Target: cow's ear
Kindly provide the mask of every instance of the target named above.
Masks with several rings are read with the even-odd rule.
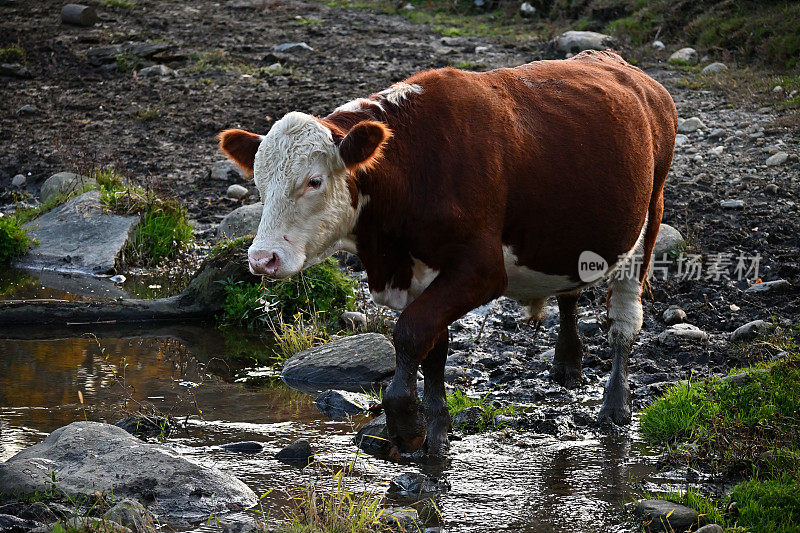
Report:
[[[253,174],[254,159],[262,138],[262,136],[239,129],[229,129],[221,132],[217,137],[219,141],[219,148],[223,152],[249,175]]]
[[[362,121],[349,130],[339,143],[339,153],[347,168],[351,170],[368,169],[379,161],[384,145],[393,136],[391,131],[384,123],[373,121]]]

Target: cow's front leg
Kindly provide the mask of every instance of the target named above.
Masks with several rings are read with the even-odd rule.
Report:
[[[426,451],[430,456],[442,456],[449,448],[448,435],[451,425],[450,415],[447,406],[444,379],[444,370],[449,344],[448,332],[446,330],[422,362],[422,366],[424,377],[424,388],[423,403],[424,411],[427,422],[427,434],[425,443]]]
[[[452,270],[442,271],[429,286],[401,315],[395,328],[396,370],[393,380],[384,393],[383,404],[386,414],[388,434],[394,445],[393,453],[418,451],[425,441],[427,423],[417,396],[416,374],[421,362],[431,354],[432,360],[423,367],[426,372],[425,387],[432,414],[436,412],[436,420],[431,421],[432,434],[431,449],[435,449],[446,435],[441,419],[443,414],[441,402],[443,395],[443,359],[446,355],[447,347],[446,338],[448,325],[470,310],[496,298],[504,292],[507,280],[502,260],[502,253],[499,249],[490,253],[485,251],[476,258],[470,257],[467,263],[455,264]]]

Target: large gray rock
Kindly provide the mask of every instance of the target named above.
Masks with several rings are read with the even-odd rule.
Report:
[[[198,520],[208,516],[255,505],[257,501],[256,495],[240,480],[215,468],[197,465],[185,459],[167,447],[142,442],[122,429],[112,425],[95,422],[75,422],[53,432],[43,441],[20,452],[4,463],[0,463],[0,492],[20,496],[42,493],[53,488],[66,495],[78,497],[89,496],[99,492],[121,498],[129,497],[146,503],[150,511],[166,519]]]
[[[89,187],[96,187],[97,183],[95,179],[69,172],[61,172],[51,176],[42,184],[40,192],[40,201],[45,204],[58,196],[77,193]]]
[[[698,519],[698,515],[696,511],[688,507],[675,503],[662,500],[643,500],[638,503],[635,509],[635,513],[640,517],[645,530],[654,532],[661,531],[685,531],[697,524]]]
[[[670,225],[661,223],[654,247],[653,256],[657,259],[662,259],[663,255],[676,256],[682,251],[685,245],[685,240],[679,231]]]
[[[285,362],[281,377],[288,382],[322,385],[335,385],[336,387],[358,391],[384,379],[393,374],[395,369],[395,351],[391,342],[382,335],[375,333],[365,333],[341,338],[329,343],[300,352],[294,355]]]
[[[605,50],[613,47],[617,44],[617,40],[612,36],[590,31],[567,31],[555,38],[552,44],[557,51],[563,54],[573,53],[574,54],[586,50]]]
[[[139,216],[123,216],[110,213],[107,208],[99,199],[99,191],[93,190],[72,199],[31,221],[22,226],[39,242],[18,263],[23,267],[51,270],[77,271],[94,274],[113,273],[120,253],[132,234],[139,221]]]
[[[252,235],[256,234],[261,218],[263,207],[262,203],[256,203],[243,206],[236,209],[224,217],[218,228],[218,237],[232,240],[247,235]]]
[[[752,340],[769,328],[770,323],[763,320],[755,320],[741,326],[731,333],[730,341],[734,343],[739,342],[746,342]]]
[[[367,396],[357,393],[348,391],[328,389],[317,396],[314,403],[318,410],[324,415],[330,418],[343,418],[349,415],[355,415],[366,411],[369,407],[369,400]]]

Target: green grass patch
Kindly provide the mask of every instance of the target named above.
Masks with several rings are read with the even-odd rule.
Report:
[[[650,440],[657,442],[673,442],[680,439],[689,439],[703,435],[707,429],[706,423],[718,411],[718,407],[710,399],[710,392],[704,383],[686,381],[673,386],[660,398],[647,406],[641,418],[641,433]]]
[[[455,422],[456,416],[465,409],[477,406],[482,409],[481,419],[475,427],[467,428],[463,428],[468,432],[477,433],[499,429],[508,425],[506,422],[498,422],[495,418],[501,415],[514,416],[520,413],[520,409],[515,406],[499,406],[485,396],[476,398],[468,396],[459,389],[455,389],[453,393],[447,396],[446,400],[448,409],[452,422]]]
[[[20,44],[16,43],[0,49],[0,63],[24,63],[26,59],[26,55],[24,50]]]
[[[254,235],[247,235],[232,240],[230,239],[223,239],[214,245],[209,252],[209,259],[214,258],[231,251],[239,249],[252,242]]]
[[[754,533],[796,533],[800,528],[800,479],[787,474],[776,479],[770,480],[762,480],[752,479],[739,484],[733,489],[730,499],[736,503],[736,526],[743,526]]]
[[[104,7],[115,8],[132,8],[136,6],[136,0],[100,0],[98,4]]]
[[[146,122],[154,120],[160,117],[160,106],[154,105],[139,110],[136,115],[136,119],[143,122]]]
[[[695,510],[698,514],[698,519],[700,524],[714,523],[721,524],[726,524],[726,519],[719,507],[713,500],[702,495],[694,488],[689,487],[685,490],[678,490],[665,493],[651,493],[646,495],[646,499],[660,499],[686,506]]]
[[[474,70],[480,66],[474,62],[468,61],[460,61],[453,64],[453,68],[464,70]]]
[[[4,264],[25,254],[31,243],[26,230],[21,227],[21,223],[19,219],[12,215],[0,216],[0,264]]]

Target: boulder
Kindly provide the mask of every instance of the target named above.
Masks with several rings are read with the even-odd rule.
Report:
[[[770,323],[763,320],[755,320],[741,326],[731,333],[730,341],[734,343],[751,341],[770,327]]]
[[[700,343],[708,341],[708,334],[702,330],[693,325],[685,323],[680,323],[670,327],[658,336],[659,343],[672,346],[678,344],[682,341],[686,341],[694,343]]]
[[[654,247],[653,256],[657,259],[662,259],[665,253],[669,256],[677,256],[683,249],[685,245],[685,240],[679,231],[670,225],[662,223],[659,230]]]
[[[243,206],[236,209],[224,217],[218,228],[218,237],[232,240],[243,236],[256,234],[261,218],[263,207],[262,203],[256,203]]]
[[[696,511],[688,507],[663,500],[642,500],[637,505],[634,512],[639,516],[645,529],[652,532],[663,531],[685,531],[692,528],[698,521],[698,515]]]
[[[33,247],[28,254],[22,257],[19,262],[21,267],[51,270],[75,271],[93,274],[113,274],[120,254],[139,222],[139,216],[126,216],[110,213],[99,197],[99,191],[93,190],[73,198],[22,226],[38,241],[38,246]]]
[[[49,177],[42,185],[40,191],[40,202],[46,203],[59,196],[72,194],[82,192],[85,188],[96,187],[97,183],[95,179],[69,172],[60,172]]]
[[[304,439],[299,439],[275,454],[275,458],[280,461],[294,466],[307,467],[313,460],[314,453],[308,441]]]
[[[713,74],[721,72],[726,72],[730,69],[723,63],[719,62],[715,62],[708,65],[702,69],[702,74],[706,75]]]
[[[559,52],[563,55],[579,53],[584,50],[605,50],[613,47],[617,44],[617,40],[612,36],[590,31],[567,31],[555,38],[551,45]]]
[[[671,55],[668,61],[671,63],[683,63],[696,64],[698,61],[698,54],[696,50],[690,47],[686,47],[678,50]]]
[[[20,452],[0,465],[0,493],[22,496],[31,495],[54,489],[68,496],[85,497],[100,493],[147,502],[148,510],[164,518],[199,520],[208,516],[255,505],[258,501],[255,494],[240,480],[215,468],[199,465],[185,459],[169,448],[160,445],[144,443],[120,428],[108,424],[82,421],[57,429],[43,441]]]
[[[335,390],[329,389],[319,394],[315,400],[315,405],[322,414],[330,418],[343,418],[347,416],[361,413],[369,410],[369,401],[368,397],[362,394],[347,391]]]
[[[375,333],[365,333],[359,335],[347,336],[326,344],[305,350],[294,355],[285,362],[281,377],[287,382],[320,385],[334,385],[338,388],[358,391],[368,387],[392,375],[395,368],[395,352],[392,343],[382,335]]]
[[[386,415],[383,413],[365,424],[357,433],[353,440],[355,445],[368,453],[375,455],[387,455],[391,447],[386,426]]]

